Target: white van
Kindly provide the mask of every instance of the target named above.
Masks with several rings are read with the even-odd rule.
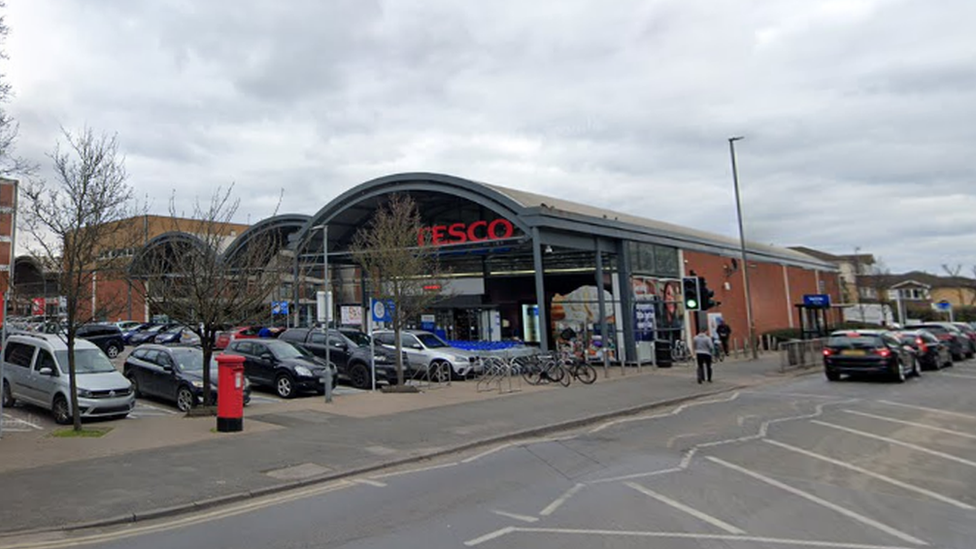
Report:
[[[4,407],[11,406],[18,400],[50,410],[58,424],[69,424],[72,420],[69,394],[70,390],[67,344],[57,335],[34,333],[16,333],[9,336],[3,354],[2,398]],[[105,354],[91,342],[75,339],[75,360],[78,403],[82,418],[104,417],[125,418],[134,406],[135,399],[131,384],[114,366]]]

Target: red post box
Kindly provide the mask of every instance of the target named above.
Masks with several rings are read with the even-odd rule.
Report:
[[[216,358],[218,365],[218,399],[217,432],[237,432],[243,430],[244,389],[245,385],[244,372],[244,357],[233,355],[220,354]]]

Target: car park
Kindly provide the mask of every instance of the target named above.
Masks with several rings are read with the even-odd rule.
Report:
[[[401,334],[401,348],[406,353],[410,363],[416,368],[426,368],[430,375],[432,380],[443,381],[442,377],[446,375],[459,379],[481,372],[482,368],[475,354],[451,346],[438,336],[430,332],[419,330],[403,330]],[[378,343],[390,349],[395,349],[395,336],[393,331],[383,330],[374,332],[373,336]]]
[[[156,335],[168,329],[174,325],[171,324],[155,324],[132,334],[129,339],[129,344],[136,346],[147,343],[152,343]]]
[[[372,374],[370,368],[370,343],[369,336],[357,331],[330,329],[328,337],[329,360],[336,365],[339,378],[346,381],[358,389],[369,389],[372,384]],[[283,332],[278,339],[300,344],[320,358],[325,359],[326,353],[326,336],[321,329],[311,328],[292,328]],[[395,385],[398,381],[395,361],[395,351],[378,345],[375,348],[375,363],[376,380]],[[409,361],[404,353],[403,367],[405,372],[409,371]]]
[[[900,341],[905,345],[911,346],[915,352],[915,356],[920,368],[935,370],[953,365],[951,354],[947,344],[939,339],[933,334],[925,330],[903,330],[895,332]]]
[[[143,332],[151,328],[157,324],[151,323],[141,323],[133,327],[122,332],[122,336],[124,344],[128,345],[132,344],[131,340],[133,336],[141,332]]]
[[[302,392],[313,391],[320,394],[324,393],[323,378],[327,364],[302,346],[275,339],[243,339],[230,342],[224,354],[243,356],[245,375],[252,384],[272,387],[278,396],[285,398],[292,398]],[[335,364],[330,364],[333,388],[338,380]]]
[[[953,322],[951,324],[961,331],[969,340],[970,346],[970,353],[967,353],[967,357],[971,358],[976,355],[976,331],[969,324],[962,322]]]
[[[134,350],[127,358],[123,366],[123,373],[131,383],[136,396],[149,396],[175,403],[178,409],[184,412],[204,402],[203,353],[200,348],[185,346],[169,346],[154,344],[146,344]],[[211,404],[216,403],[218,396],[218,371],[216,359],[212,357],[210,365]],[[248,404],[250,397],[250,383],[245,382],[244,391],[244,404]]]
[[[113,324],[92,323],[79,326],[76,331],[76,336],[89,341],[93,343],[101,349],[110,358],[115,359],[121,352],[125,346],[121,330]]]
[[[3,352],[4,366],[2,384],[3,406],[11,406],[17,400],[50,410],[57,424],[69,424],[72,419],[67,345],[58,334],[15,333],[9,336]],[[74,350],[78,407],[82,418],[125,418],[134,406],[135,401],[131,383],[119,373],[104,352],[93,343],[80,339],[75,341]]]
[[[839,381],[842,375],[860,375],[865,374],[885,376],[902,383],[908,375],[919,376],[920,372],[911,347],[903,344],[893,332],[879,330],[845,330],[832,332],[823,347],[823,357],[826,377],[831,381]]]
[[[142,325],[144,323],[137,321],[125,320],[115,321],[114,325],[118,327],[120,331],[124,333],[137,327]]]
[[[173,325],[169,328],[158,332],[152,339],[152,343],[164,345],[186,345],[191,346],[200,344],[200,337],[184,325]]]
[[[258,338],[261,326],[244,326],[238,327],[218,333],[215,343],[215,349],[224,349],[228,346],[230,342],[241,339],[249,339]]]
[[[912,325],[912,329],[924,329],[932,333],[942,341],[946,342],[949,347],[953,360],[958,361],[964,360],[968,356],[973,356],[972,344],[967,336],[960,331],[957,327],[947,322],[929,322],[920,324]]]

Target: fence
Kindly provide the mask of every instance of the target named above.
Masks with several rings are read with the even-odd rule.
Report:
[[[816,367],[822,365],[823,339],[813,339],[809,340],[792,340],[779,343],[780,361],[780,371],[784,372],[790,369],[799,368],[807,368]]]

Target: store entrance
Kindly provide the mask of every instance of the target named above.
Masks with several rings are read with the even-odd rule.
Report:
[[[480,308],[456,308],[438,309],[434,314],[434,327],[430,330],[447,340],[478,341],[498,341],[502,338],[501,327],[502,323],[500,314],[497,308],[491,307],[482,307]]]

